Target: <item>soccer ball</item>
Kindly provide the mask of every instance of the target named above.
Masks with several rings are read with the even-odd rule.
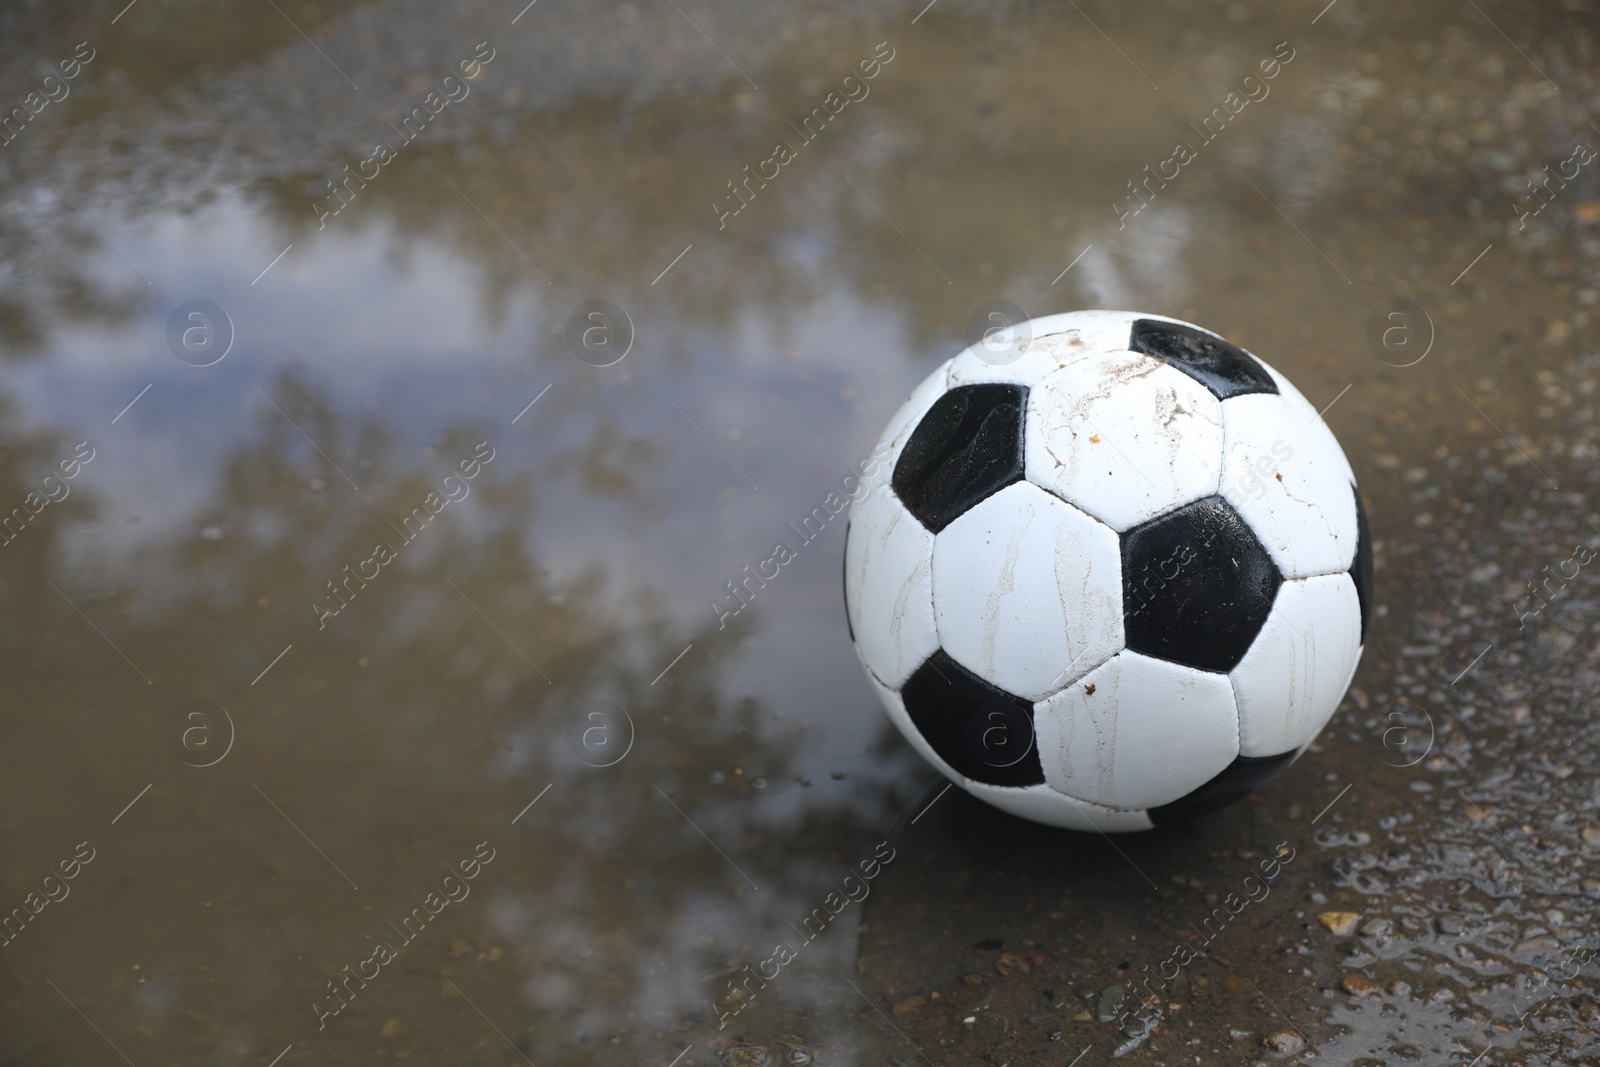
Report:
[[[1219,336],[1170,317],[1113,311],[1085,311],[1040,318],[995,332],[946,363],[920,384],[890,421],[879,446],[888,461],[864,477],[849,514],[843,588],[851,636],[872,688],[911,745],[953,783],[1003,810],[1041,823],[1081,830],[1134,831],[1192,818],[1238,799],[1276,776],[1309,746],[1341,701],[1362,653],[1371,601],[1371,538],[1350,465],[1317,410],[1279,372]]]

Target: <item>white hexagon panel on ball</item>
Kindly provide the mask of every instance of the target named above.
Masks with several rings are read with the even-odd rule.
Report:
[[[1050,375],[1096,353],[1125,350],[1132,316],[1123,312],[1082,312],[1034,319],[996,332],[993,337],[970,345],[950,361],[949,380],[951,386],[986,383],[1012,383],[1031,388]]]
[[[1123,645],[1121,564],[1117,536],[1110,528],[1029,482],[1017,482],[994,494],[961,515],[935,537],[933,557],[934,604],[940,644],[950,656],[988,683],[1031,702],[1044,698],[1117,652]]]
[[[1272,756],[1305,747],[1327,723],[1345,692],[1360,651],[1361,616],[1355,585],[1350,575],[1341,573],[1287,581],[1280,587],[1269,616],[1247,653],[1230,674],[1239,710],[1241,755],[1252,757]]]
[[[1112,808],[1146,809],[1174,802],[1219,775],[1239,754],[1238,714],[1228,677],[1125,650],[1041,705],[1034,719],[1045,780],[1060,792]]]
[[[1009,813],[1046,825],[1078,831],[1133,832],[1151,829],[1154,824],[1144,810],[1118,810],[1068,796],[1048,784],[1016,788],[972,782],[965,787],[973,795]]]
[[[933,609],[932,568],[934,536],[911,515],[888,487],[881,487],[856,501],[851,510],[846,545],[844,578],[847,615],[861,661],[882,684],[898,688],[939,646]]]
[[[1237,396],[1222,403],[1226,438],[1221,493],[1248,522],[1286,579],[1348,571],[1355,557],[1358,534],[1356,508],[1346,460],[1335,438],[1320,419],[1308,420],[1297,406],[1275,393]]]
[[[1025,429],[1026,477],[1120,531],[1216,491],[1221,471],[1223,420],[1221,403],[1203,385],[1165,363],[1145,355],[1125,351],[1099,354],[1043,380],[1029,395]]]

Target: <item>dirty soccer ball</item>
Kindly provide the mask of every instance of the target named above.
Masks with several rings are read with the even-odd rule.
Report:
[[[1371,602],[1372,548],[1349,462],[1318,412],[1279,372],[1219,336],[1174,319],[1111,310],[1048,316],[994,333],[941,366],[912,392],[882,435],[888,462],[866,478],[851,510],[843,565],[847,618],[858,655],[889,716],[922,756],[961,788],[1004,810],[1041,823],[1083,830],[1135,831],[1190,818],[1237,800],[1277,775],[1309,745],[1339,705],[1360,659]]]

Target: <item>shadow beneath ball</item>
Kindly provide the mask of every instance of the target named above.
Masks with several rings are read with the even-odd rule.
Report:
[[[1140,833],[1106,835],[1055,829],[1010,816],[940,779],[907,804],[891,836],[898,856],[878,880],[864,910],[856,963],[861,989],[899,1030],[882,1027],[885,1050],[907,1062],[918,1062],[907,1041],[928,1054],[958,1048],[972,1054],[1049,1049],[1052,1041],[1074,1042],[1065,1059],[1093,1038],[1099,1045],[1114,1037],[1119,1015],[1138,1007],[1137,984],[1182,942],[1205,954],[1163,990],[1163,996],[1214,1001],[1248,989],[1237,976],[1272,965],[1280,950],[1260,933],[1293,922],[1290,893],[1271,893],[1213,938],[1201,932],[1214,897],[1254,874],[1298,829],[1255,794],[1179,823]]]

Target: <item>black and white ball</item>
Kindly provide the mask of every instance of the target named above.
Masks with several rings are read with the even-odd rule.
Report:
[[[974,344],[922,381],[891,420],[879,445],[889,461],[865,481],[850,514],[843,567],[847,616],[858,655],[890,718],[926,760],[971,794],[1018,816],[1061,827],[1129,832],[1192,817],[1238,799],[1277,775],[1309,745],[1339,705],[1360,659],[1371,602],[1371,542],[1351,467],[1319,412],[1279,372],[1215,334],[1169,317],[1086,310],[1031,320]]]

